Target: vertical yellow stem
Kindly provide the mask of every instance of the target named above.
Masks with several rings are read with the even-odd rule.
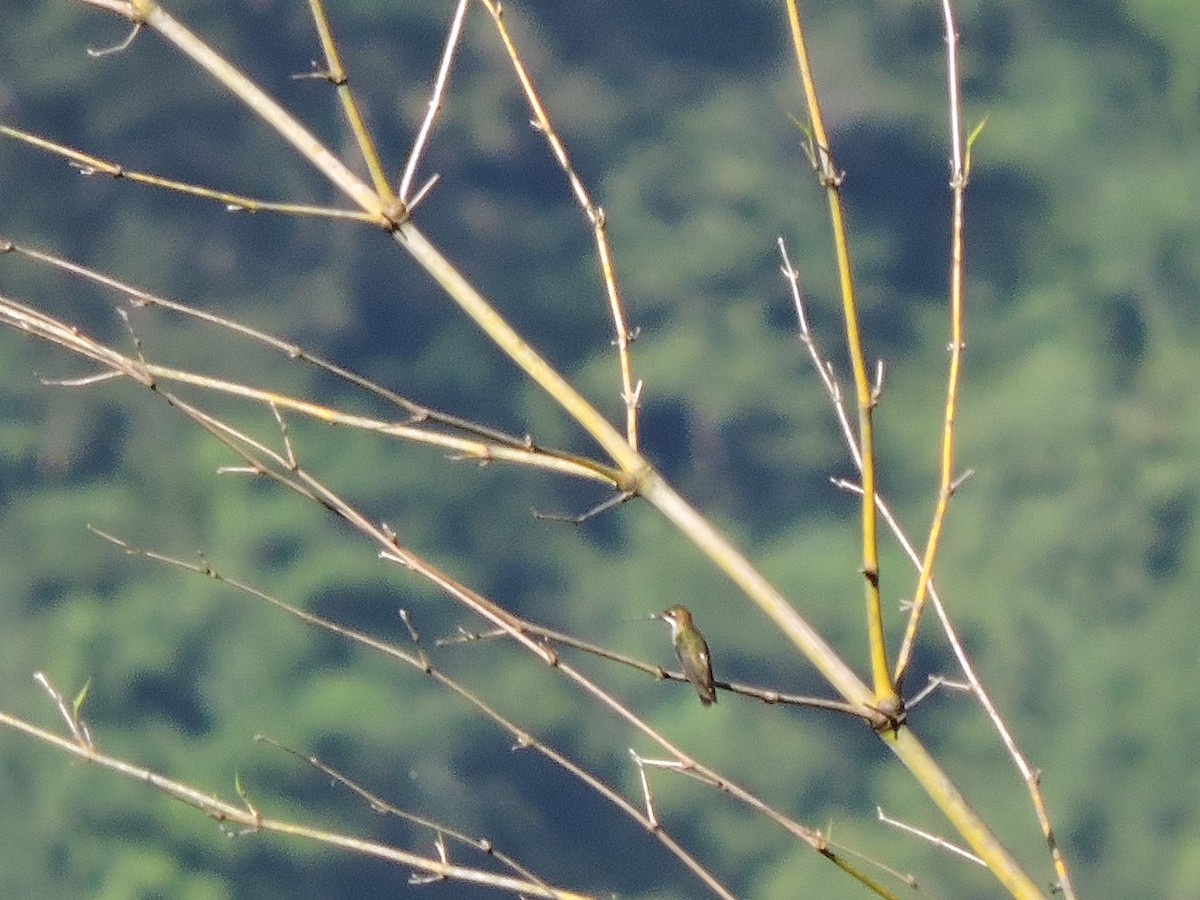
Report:
[[[862,461],[862,569],[865,580],[867,626],[873,689],[877,704],[888,710],[899,710],[898,696],[890,676],[882,619],[878,561],[872,414],[876,398],[867,373],[859,327],[840,191],[842,175],[834,166],[815,88],[796,1],[787,0],[788,17],[808,108],[813,140],[813,161],[828,201],[838,270],[848,351],[851,361],[856,391],[859,447]]]

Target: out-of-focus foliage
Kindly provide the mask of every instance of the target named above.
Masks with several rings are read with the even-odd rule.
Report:
[[[1036,767],[1083,897],[1193,896],[1200,870],[1192,684],[1196,566],[1200,248],[1200,5],[1177,2],[959,3],[967,124],[986,118],[968,197],[967,350],[958,457],[978,472],[952,504],[938,582],[986,681]],[[121,383],[66,390],[37,381],[88,372],[76,361],[12,333],[0,335],[0,706],[58,727],[30,673],[44,669],[66,693],[93,679],[85,713],[102,748],[231,797],[235,772],[267,809],[430,848],[431,835],[379,822],[320,778],[250,740],[259,731],[321,756],[399,804],[490,839],[555,882],[632,896],[695,897],[697,885],[624,819],[421,679],[211,583],[122,555],[84,530],[88,522],[158,551],[194,558],[312,610],[403,641],[397,608],[408,608],[428,640],[477,623],[308,503],[241,476],[213,476],[232,457],[148,394]],[[676,484],[736,537],[857,666],[864,658],[854,502],[827,482],[852,470],[798,341],[774,240],[783,234],[799,266],[822,347],[845,374],[825,207],[800,151],[802,111],[781,12],[774,3],[711,4],[668,15],[642,3],[506,3],[506,11],[549,110],[608,220],[645,389],[644,447]],[[118,277],[284,335],[421,401],[547,443],[591,450],[383,236],[361,227],[243,214],[122,182],[80,177],[58,161],[8,141],[0,142],[0,235],[64,253]],[[748,606],[650,512],[634,503],[576,530],[532,520],[528,508],[575,512],[600,499],[592,489],[291,420],[302,462],[449,572],[525,615],[667,664],[662,628],[630,618],[686,601],[711,640],[719,676],[814,691],[816,680]],[[868,353],[889,363],[878,427],[884,491],[918,538],[932,509],[946,352],[947,148],[941,25],[935,3],[808,4],[816,74],[845,186]],[[528,117],[487,17],[476,7],[424,170],[443,176],[417,218],[488,296],[615,418],[621,412],[610,324],[586,226]],[[229,841],[198,814],[7,733],[0,736],[0,892],[8,896],[330,897],[421,896],[403,872],[305,846],[249,837]],[[0,12],[0,119],[128,166],[271,199],[329,202],[330,190],[223,93],[151,34],[99,61],[83,51],[122,40],[121,24],[77,4],[10,0]],[[579,660],[697,754],[797,817],[924,876],[932,896],[995,896],[990,879],[874,823],[875,804],[941,831],[940,823],[871,736],[841,722],[730,700],[704,712],[675,687]],[[421,118],[452,3],[352,3],[328,8],[349,70],[390,166],[398,170]],[[843,875],[694,783],[657,777],[662,818],[744,896],[858,896]],[[327,85],[289,79],[320,52],[302,2],[168,5],[352,159],[352,145]],[[591,702],[520,654],[496,644],[438,649],[437,659],[529,728],[636,792],[625,752]],[[912,718],[1006,841],[1039,873],[1049,873],[1026,796],[981,717],[964,701],[941,695]],[[132,317],[148,357],[377,412],[383,408],[279,356],[161,313]],[[111,296],[9,255],[0,259],[0,289],[128,346]],[[889,552],[883,579],[893,632],[914,578]],[[931,630],[909,685],[953,663]],[[216,406],[267,440],[277,439],[268,415],[239,403]]]

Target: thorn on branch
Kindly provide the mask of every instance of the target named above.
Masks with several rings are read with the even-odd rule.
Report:
[[[96,58],[100,58],[124,51],[132,44],[140,32],[143,23],[140,21],[135,21],[129,34],[124,40],[117,44],[106,48],[94,48],[90,47],[86,48],[86,52],[89,57]]]
[[[835,172],[831,170],[821,173],[820,182],[823,188],[838,190],[842,185],[846,177],[846,171],[839,171]]]
[[[408,611],[401,607],[398,612],[399,616],[409,632],[410,638],[417,650],[424,674],[429,675],[433,670],[432,665],[425,650],[419,634],[411,621]]]
[[[115,370],[96,373],[92,375],[75,378],[69,378],[55,379],[39,376],[39,383],[45,386],[70,387],[82,387],[97,383],[122,377],[122,373]]]
[[[434,883],[448,880],[447,876],[443,874],[423,874],[412,872],[408,880],[408,884],[414,886],[425,886]]]
[[[412,872],[407,883],[416,886],[422,886],[448,880],[448,876],[443,873],[428,873],[428,874]],[[444,867],[449,865],[449,859],[443,835],[439,830],[435,838],[435,845],[440,860]]]
[[[146,386],[152,390],[157,390],[156,380],[149,374],[149,365],[143,351],[143,345],[132,324],[131,318],[128,311],[122,307],[118,307],[117,312],[130,336],[134,348],[141,366],[141,370]]]
[[[123,167],[119,165],[114,165],[110,168],[106,169],[96,167],[75,162],[69,162],[68,165],[75,168],[84,176],[91,176],[103,174],[109,175],[115,179],[124,177]]]
[[[461,453],[447,454],[446,459],[453,462],[462,461],[475,461],[480,468],[488,466],[493,460],[493,456],[490,448],[483,446],[476,449]]]
[[[812,157],[819,181],[822,187],[827,190],[839,190],[846,178],[846,171],[837,169],[834,163],[831,151],[826,146],[818,146],[816,154]]]
[[[403,219],[398,224],[408,220],[417,207],[430,191],[440,178],[439,173],[434,173],[417,192],[410,202],[404,205]]]
[[[870,404],[872,408],[876,406],[881,398],[885,376],[885,362],[881,359],[877,360],[875,377],[870,394]]]
[[[440,638],[435,641],[435,645],[439,647],[462,643],[469,643],[479,641],[485,637],[497,637],[504,633],[500,630],[494,630],[486,635],[470,631],[460,625],[456,627],[456,635],[451,638]]]
[[[970,693],[974,690],[969,683],[952,680],[940,675],[928,675],[926,686],[922,689],[906,703],[906,709],[913,709],[920,703],[937,691],[943,688],[964,693]]]
[[[965,482],[971,478],[975,473],[976,469],[970,468],[951,482],[948,488],[948,495],[953,496]]]
[[[636,341],[640,335],[640,326],[635,326],[628,330],[625,339],[626,346],[630,345]],[[619,338],[613,338],[610,342],[610,346],[617,347],[621,343]]]
[[[911,825],[889,817],[880,806],[877,806],[877,815],[878,821],[923,840],[934,846],[973,862],[986,868],[986,862],[973,853],[958,846],[945,839]]]
[[[310,72],[294,73],[289,77],[293,80],[324,80],[337,87],[347,86],[348,80],[344,73],[339,75],[327,70],[317,68],[318,63],[314,60],[310,62]]]
[[[856,493],[861,492],[861,486],[845,478],[835,476],[831,476],[829,480],[832,485],[841,490]]]
[[[378,555],[379,559],[398,564],[405,568],[412,569],[412,566],[406,557],[397,553],[390,553],[386,551],[381,551]]]
[[[562,522],[574,525],[580,525],[592,518],[610,509],[620,505],[632,498],[636,495],[634,491],[623,491],[610,497],[580,515],[572,515],[548,513],[534,509],[530,510],[535,519],[545,521]],[[635,390],[635,394],[641,392]]]

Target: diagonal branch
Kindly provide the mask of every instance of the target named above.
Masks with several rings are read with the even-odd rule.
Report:
[[[80,330],[0,294],[0,323],[51,342],[100,364],[109,373],[119,374],[152,388],[160,381],[188,384],[221,394],[240,397],[278,408],[287,409],[330,424],[356,428],[450,451],[458,458],[485,463],[500,461],[569,475],[612,485],[621,478],[621,474],[598,463],[569,453],[541,449],[532,444],[516,445],[462,436],[408,422],[387,421],[342,412],[320,404],[265,389],[152,363],[140,358],[136,359],[90,337]],[[69,382],[74,385],[91,384],[92,378]]]
[[[631,448],[638,448],[638,414],[642,393],[642,382],[634,382],[629,348],[634,338],[627,325],[623,303],[618,290],[611,251],[607,237],[607,221],[603,209],[595,205],[586,187],[574,167],[539,97],[505,24],[501,4],[495,0],[480,0],[492,17],[533,115],[531,123],[546,138],[555,159],[566,175],[577,202],[591,226],[615,329],[615,345],[617,349],[622,385],[622,397],[626,410],[626,438]]]
[[[411,187],[421,155],[428,140],[448,82],[451,66],[461,38],[463,22],[469,0],[458,0],[458,2],[446,42],[426,114],[413,145],[399,184],[398,196],[411,210],[416,202],[410,195]]]
[[[318,843],[412,868],[444,878],[482,885],[550,900],[589,900],[590,896],[492,872],[448,864],[441,860],[424,857],[393,847],[340,833],[324,831],[264,816],[250,804],[236,805],[172,779],[150,769],[100,752],[92,746],[61,737],[0,709],[0,724],[28,735],[45,744],[56,747],[88,763],[142,783],[199,810],[217,821],[241,826],[245,834],[266,832],[303,838]]]
[[[267,211],[296,215],[371,222],[376,221],[370,214],[358,211],[300,204],[267,201],[197,185],[173,180],[127,168],[123,165],[99,158],[10,126],[0,125],[1,134],[66,158],[84,176],[106,175],[223,203],[228,211],[262,212]]]
[[[373,140],[364,122],[357,103],[350,88],[347,74],[342,64],[323,5],[322,0],[309,0],[310,9],[326,61],[326,70],[321,74],[335,87],[348,123],[358,145],[360,153],[366,165],[376,192],[384,200],[387,207],[395,206],[395,198],[391,193],[389,183]]]

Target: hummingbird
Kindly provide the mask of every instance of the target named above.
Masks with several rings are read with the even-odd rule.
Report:
[[[716,696],[709,648],[703,636],[694,625],[690,611],[681,605],[674,605],[660,614],[652,616],[668,623],[671,629],[671,637],[675,651],[687,679],[695,688],[701,703],[707,707],[716,701]]]

